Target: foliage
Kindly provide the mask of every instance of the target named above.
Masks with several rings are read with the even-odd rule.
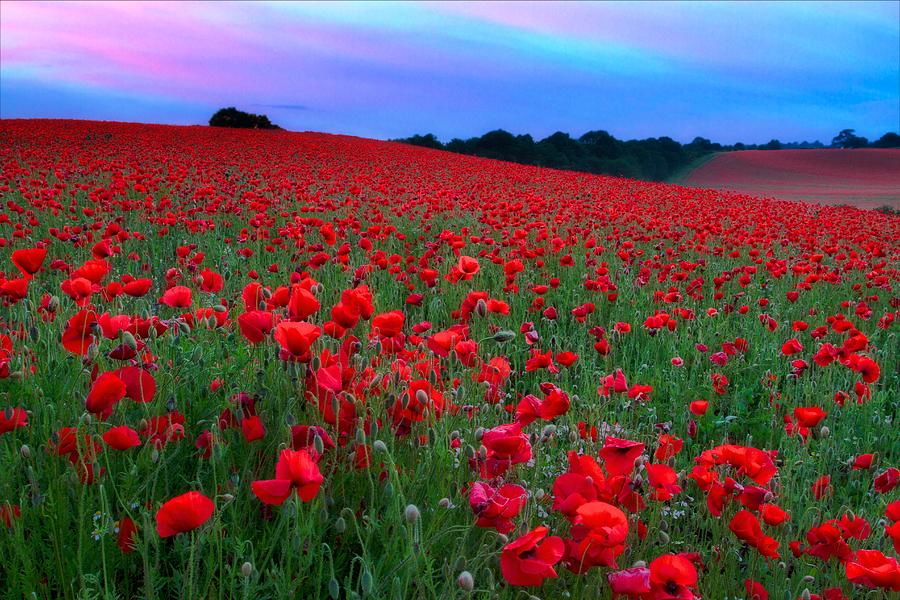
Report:
[[[209,119],[209,126],[219,127],[253,129],[281,129],[279,126],[272,124],[266,115],[258,115],[238,110],[234,107],[230,107],[220,109]]]

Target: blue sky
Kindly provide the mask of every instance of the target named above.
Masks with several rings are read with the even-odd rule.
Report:
[[[900,2],[517,3],[164,3],[5,2],[0,3],[0,116],[81,118],[183,124],[205,123],[216,108],[229,105],[265,114],[286,128],[389,138],[432,132],[444,139],[477,135],[496,128],[543,137],[559,129],[577,135],[591,129],[606,129],[621,139],[668,135],[684,142],[698,135],[722,142],[829,140],[839,129],[852,128],[869,138],[900,129]]]

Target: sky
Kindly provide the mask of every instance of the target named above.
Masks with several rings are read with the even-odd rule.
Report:
[[[699,135],[722,143],[817,140],[828,142],[840,129],[851,128],[870,139],[900,128],[900,1],[882,2],[758,2],[486,3],[438,2],[374,3],[0,2],[0,118],[71,118],[202,125],[220,107],[229,106],[264,115],[289,130],[331,132],[386,139],[430,132],[445,141],[500,128],[541,138],[559,130],[575,135],[601,128],[622,139],[669,136],[684,143]]]

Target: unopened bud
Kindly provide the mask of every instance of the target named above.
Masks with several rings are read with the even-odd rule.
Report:
[[[365,569],[362,574],[360,580],[360,588],[364,595],[370,594],[373,586],[373,578],[369,570]]]
[[[513,331],[507,330],[502,330],[495,333],[491,338],[494,342],[499,343],[505,343],[510,341],[514,339],[516,335]]]
[[[253,565],[249,562],[244,562],[241,567],[241,572],[243,576],[248,578],[252,575],[253,569]]]
[[[411,524],[415,523],[420,517],[420,512],[418,508],[413,504],[409,504],[405,509],[404,513],[404,517],[407,522]]]
[[[474,588],[474,579],[471,573],[467,571],[463,571],[458,577],[457,582],[460,588],[466,592],[472,592]]]

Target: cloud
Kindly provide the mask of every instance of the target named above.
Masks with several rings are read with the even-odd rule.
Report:
[[[36,108],[65,117],[95,116],[76,97],[105,98],[101,104],[121,119],[135,105],[133,118],[177,123],[224,106],[258,106],[274,114],[282,126],[379,137],[399,137],[429,130],[444,138],[475,135],[497,127],[544,136],[560,128],[575,134],[602,127],[622,137],[670,135],[687,140],[695,135],[733,141],[738,133],[750,142],[791,135],[821,139],[848,125],[871,137],[896,126],[900,105],[900,24],[900,3],[498,3],[333,3],[4,2],[0,33],[3,116],[33,116]],[[39,103],[28,101],[29,90],[63,90]]]

